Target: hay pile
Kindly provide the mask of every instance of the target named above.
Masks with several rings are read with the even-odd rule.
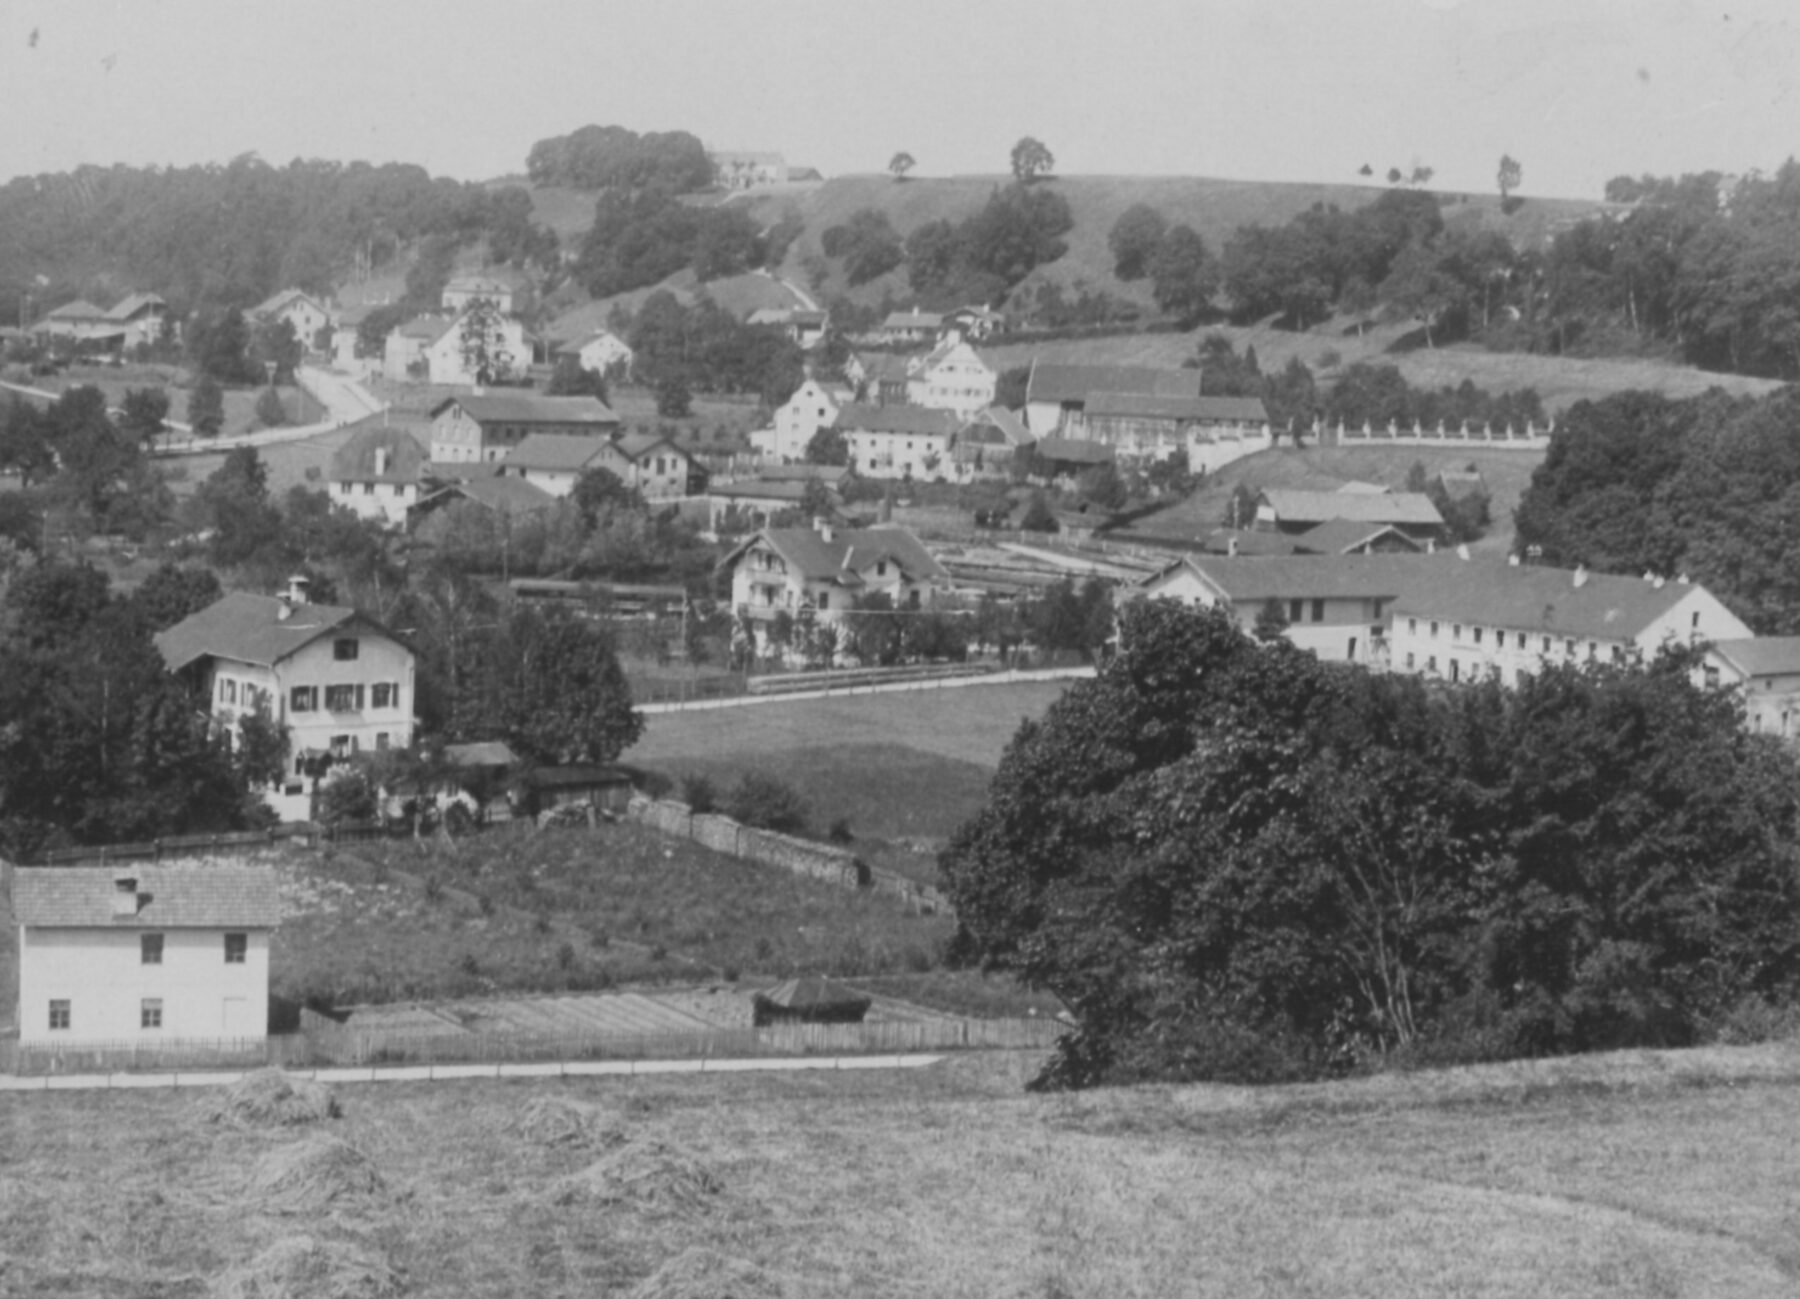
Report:
[[[278,1069],[263,1069],[247,1075],[219,1091],[203,1096],[198,1106],[201,1117],[210,1123],[226,1123],[240,1127],[269,1127],[292,1126],[341,1117],[341,1109],[333,1092],[328,1086],[310,1079],[291,1076]]]
[[[249,1193],[252,1202],[263,1211],[273,1213],[308,1213],[349,1206],[382,1193],[386,1185],[371,1160],[347,1144],[329,1137],[316,1137],[273,1149],[259,1160],[250,1178]]]
[[[704,1210],[725,1188],[718,1176],[693,1155],[661,1141],[636,1141],[627,1143],[579,1171],[557,1179],[551,1186],[547,1197],[552,1205],[590,1204],[603,1205],[625,1204],[649,1210],[680,1213]]]
[[[781,1299],[782,1289],[757,1265],[702,1247],[693,1247],[666,1263],[631,1291],[631,1299]]]
[[[533,1097],[507,1125],[512,1134],[533,1145],[581,1148],[613,1146],[625,1141],[625,1134],[615,1123],[611,1115],[598,1107],[554,1095]]]
[[[307,1236],[294,1236],[277,1241],[247,1263],[224,1274],[217,1283],[217,1299],[383,1299],[401,1293],[403,1279],[380,1256],[346,1243],[319,1241]]]

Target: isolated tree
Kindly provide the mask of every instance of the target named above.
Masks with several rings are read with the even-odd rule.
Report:
[[[1285,608],[1281,600],[1271,596],[1264,602],[1253,625],[1253,634],[1258,641],[1266,643],[1271,642],[1283,636],[1290,625]]]
[[[265,428],[272,428],[286,425],[289,421],[288,413],[277,388],[272,385],[263,390],[258,399],[255,408],[255,413],[258,423]]]
[[[688,383],[678,374],[670,374],[656,385],[655,396],[657,415],[668,418],[680,418],[691,414],[692,395]]]
[[[1160,212],[1146,204],[1138,203],[1127,209],[1114,224],[1108,236],[1109,248],[1113,255],[1115,275],[1122,280],[1129,281],[1141,278],[1148,273],[1149,265],[1168,229],[1168,222]]]
[[[126,391],[122,405],[121,430],[127,437],[142,444],[147,451],[165,428],[170,406],[169,396],[164,388],[133,388]]]
[[[1408,179],[1409,185],[1415,188],[1423,188],[1432,178],[1435,173],[1433,168],[1422,164],[1415,164]]]
[[[907,172],[915,166],[915,160],[911,154],[903,150],[893,155],[888,165],[888,169],[893,175],[896,181],[905,181]]]
[[[1058,523],[1045,494],[1041,489],[1033,492],[1028,502],[1026,510],[1019,525],[1022,531],[1053,532],[1058,530]]]
[[[1503,208],[1507,208],[1512,191],[1518,188],[1522,180],[1522,165],[1509,155],[1503,155],[1499,163],[1497,175],[1497,183]]]
[[[548,396],[577,396],[592,395],[605,404],[609,399],[609,393],[603,376],[597,371],[583,367],[579,358],[572,354],[566,353],[558,357],[546,390]]]
[[[1398,167],[1391,167],[1386,174],[1386,179],[1390,185],[1397,185],[1404,179],[1404,175]]]
[[[1373,176],[1373,171],[1372,166],[1366,162],[1358,169],[1358,175],[1368,177]]]
[[[1029,184],[1040,175],[1048,173],[1054,166],[1054,158],[1047,146],[1033,137],[1026,136],[1020,139],[1013,148],[1010,156],[1012,173],[1020,184]]]

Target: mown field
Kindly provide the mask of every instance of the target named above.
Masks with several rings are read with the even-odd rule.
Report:
[[[206,1117],[217,1098],[187,1092],[33,1093],[0,1105],[0,1293],[141,1296],[265,1295],[560,1296],[941,1299],[1183,1299],[1190,1296],[1365,1296],[1387,1299],[1793,1295],[1800,1281],[1800,1053],[1791,1045],[1548,1062],[1292,1088],[1155,1087],[1064,1096],[1022,1094],[1037,1057],[1003,1052],[955,1057],[921,1070],[340,1086],[341,1116],[285,1129]]]
[[[1067,686],[1061,681],[870,694],[651,715],[643,739],[625,755],[631,764],[678,779],[688,774],[706,775],[722,792],[746,772],[774,775],[794,786],[809,805],[813,826],[822,831],[842,816],[859,837],[939,841],[983,804],[990,775],[1022,720],[1038,718]]]

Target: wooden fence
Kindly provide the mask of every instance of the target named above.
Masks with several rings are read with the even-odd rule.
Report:
[[[292,1068],[594,1060],[784,1057],[814,1055],[890,1054],[971,1049],[1026,1049],[1051,1047],[1067,1027],[1049,1018],[942,1020],[853,1024],[793,1023],[754,1028],[648,1033],[541,1034],[422,1031],[358,1031],[348,1026],[324,1028],[314,1016],[305,1032],[258,1039],[206,1041],[60,1043],[42,1044],[0,1043],[0,1071],[29,1075],[261,1067],[267,1065]]]

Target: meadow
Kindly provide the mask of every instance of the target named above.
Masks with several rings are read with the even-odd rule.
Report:
[[[1571,1297],[1794,1294],[1800,1272],[1800,1051],[1789,1045],[1527,1063],[1265,1090],[1169,1086],[1048,1096],[1021,1093],[1039,1058],[1031,1053],[974,1053],[915,1070],[343,1085],[309,1111],[341,1113],[281,1128],[228,1097],[170,1090],[20,1094],[0,1108],[1,1293],[108,1295],[576,1296],[935,1299],[1178,1299],[1189,1296]]]

